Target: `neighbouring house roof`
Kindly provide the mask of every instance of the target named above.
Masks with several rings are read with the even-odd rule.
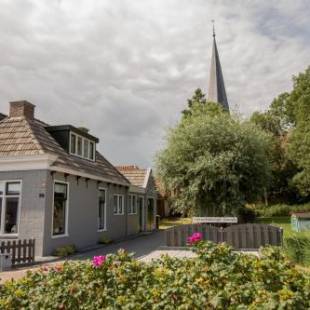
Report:
[[[25,156],[47,154],[57,155],[57,159],[50,168],[59,167],[73,170],[111,180],[113,182],[125,184],[129,184],[128,180],[102,155],[97,150],[96,155],[96,161],[91,161],[79,158],[66,152],[48,132],[45,127],[49,126],[41,121],[35,119],[31,119],[23,117],[9,117],[0,121],[0,157],[21,156]]]
[[[150,169],[145,169],[137,167],[139,166],[133,165],[123,165],[119,166],[116,166],[116,169],[121,173],[129,180],[132,185],[144,188],[146,188],[148,181],[148,180],[150,173]]]
[[[0,114],[0,121],[8,116],[4,115],[6,114],[0,113]]]

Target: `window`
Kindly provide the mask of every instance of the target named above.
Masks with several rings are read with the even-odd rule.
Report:
[[[94,156],[95,150],[95,146],[94,142],[90,142],[90,146],[89,159],[93,160],[95,159]]]
[[[113,210],[114,214],[118,214],[122,215],[124,210],[123,208],[124,203],[124,199],[123,195],[114,195],[113,200]]]
[[[82,137],[78,136],[77,139],[77,155],[82,156],[82,146],[83,142]]]
[[[0,234],[18,234],[18,220],[20,205],[21,186],[21,182],[17,181],[11,182],[0,181]]]
[[[87,159],[91,160],[95,160],[95,143],[86,138],[85,138],[74,133],[70,133],[70,153],[77,156]]]
[[[106,228],[106,190],[104,189],[99,189],[99,193],[98,212],[98,230],[105,230]]]
[[[136,203],[137,199],[135,195],[129,195],[128,211],[128,214],[136,214],[137,212],[137,208]]]
[[[76,154],[76,136],[75,134],[71,134],[70,139],[70,151],[72,154]]]
[[[53,236],[62,235],[68,234],[67,233],[67,213],[68,205],[67,207],[68,197],[68,185],[65,183],[55,182],[54,187],[54,198],[53,219]]]
[[[89,150],[88,152],[89,148],[89,140],[84,139],[84,153],[83,157],[85,158],[89,158]]]

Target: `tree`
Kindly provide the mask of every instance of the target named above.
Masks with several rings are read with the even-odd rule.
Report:
[[[299,170],[292,180],[299,190],[301,195],[306,196],[310,196],[310,66],[303,72],[293,78],[294,83],[292,92],[289,95],[288,102],[286,105],[290,107],[292,123],[296,126],[289,135],[288,152],[291,159],[297,166]]]
[[[173,200],[175,208],[179,211],[202,215],[226,215],[236,214],[238,208],[248,202],[255,201],[261,194],[269,178],[269,165],[267,156],[269,141],[269,136],[261,130],[249,122],[241,122],[230,117],[228,113],[222,112],[218,104],[206,102],[204,105],[192,104],[190,108],[191,112],[181,119],[178,125],[169,131],[167,138],[167,147],[157,155],[157,172],[166,189],[174,193]]]
[[[249,120],[271,136],[269,152],[268,151],[269,161],[271,164],[271,180],[269,188],[266,188],[265,201],[281,202],[285,201],[286,202],[296,199],[296,189],[292,186],[291,181],[297,170],[296,166],[293,163],[288,157],[287,152],[287,133],[288,123],[285,116],[281,115],[278,111],[271,109],[266,112],[254,112]],[[279,102],[281,96],[280,96],[272,102]]]

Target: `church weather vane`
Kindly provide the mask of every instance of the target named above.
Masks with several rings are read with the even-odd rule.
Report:
[[[213,37],[215,37],[215,21],[213,18],[211,21],[213,25]]]

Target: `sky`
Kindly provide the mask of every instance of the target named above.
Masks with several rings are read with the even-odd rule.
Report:
[[[188,99],[199,86],[206,93],[208,84],[210,61],[212,49],[212,28],[211,19],[215,19],[216,35],[230,109],[245,118],[255,111],[264,111],[277,95],[292,88],[291,77],[306,69],[310,62],[310,0],[269,1],[221,0],[60,0],[0,0],[0,112],[8,113],[8,102],[25,99],[36,105],[36,117],[51,124],[70,124],[90,128],[90,133],[101,139],[98,148],[113,164],[136,164],[142,167],[153,166],[155,154],[164,147],[167,129],[177,123]]]

